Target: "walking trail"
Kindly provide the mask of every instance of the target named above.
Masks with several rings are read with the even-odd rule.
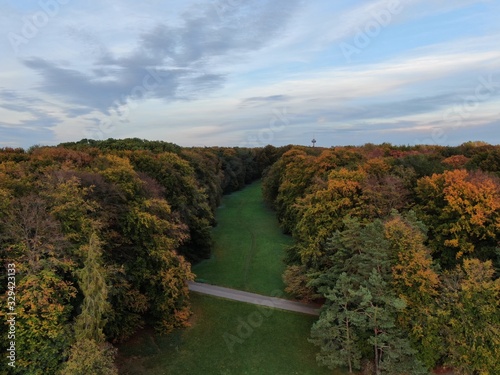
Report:
[[[284,310],[298,312],[311,315],[319,316],[319,305],[307,304],[275,297],[271,297],[224,287],[201,283],[193,282],[188,282],[189,291],[191,291],[237,301],[249,303]]]

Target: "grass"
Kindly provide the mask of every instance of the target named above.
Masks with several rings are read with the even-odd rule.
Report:
[[[304,375],[339,375],[345,373],[318,367],[315,358],[316,348],[307,341],[311,326],[317,318],[302,314],[258,307],[254,305],[191,293],[193,315],[191,328],[176,331],[166,336],[157,336],[150,330],[143,330],[128,342],[120,346],[118,361],[121,375]],[[216,246],[212,258],[197,265],[193,269],[200,279],[210,283],[267,295],[284,288],[281,275],[285,267],[283,261],[284,247],[292,243],[291,238],[282,234],[272,211],[265,207],[261,194],[261,183],[257,182],[240,191],[224,197],[217,214],[218,224],[213,233]]]
[[[250,185],[243,190],[223,197],[221,206],[217,212],[218,225],[213,231],[215,246],[212,257],[194,266],[193,270],[197,277],[208,283],[266,295],[270,295],[274,291],[278,290],[283,291],[284,285],[281,276],[285,267],[283,261],[284,247],[292,244],[292,238],[282,234],[274,214],[270,209],[266,207],[262,199],[260,180]]]
[[[120,347],[120,374],[125,375],[258,375],[339,375],[343,373],[318,367],[315,361],[316,348],[307,341],[311,325],[316,318],[299,314],[257,307],[253,305],[201,295],[193,294],[192,298],[194,314],[194,322],[190,328],[179,330],[167,336],[155,336],[152,332],[143,331],[132,340],[135,345],[128,344]],[[241,321],[253,323],[252,331],[243,331]],[[238,342],[229,340],[231,334],[233,339],[237,338]],[[239,332],[243,338],[238,337]]]

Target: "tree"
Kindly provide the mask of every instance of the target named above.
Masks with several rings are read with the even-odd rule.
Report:
[[[93,216],[98,207],[95,201],[88,199],[92,191],[93,187],[83,187],[79,178],[70,174],[59,171],[52,174],[52,176],[47,176],[46,187],[41,194],[51,205],[50,213],[60,224],[66,239],[76,246],[84,244],[98,224],[97,220]]]
[[[442,163],[452,169],[461,169],[465,167],[469,161],[470,159],[466,157],[463,155],[453,155],[443,160]]]
[[[316,357],[319,364],[324,365],[332,369],[340,367],[347,367],[350,373],[361,368],[362,348],[360,344],[359,328],[365,324],[365,317],[361,312],[359,308],[360,296],[359,292],[353,289],[352,281],[349,278],[348,274],[344,272],[339,277],[333,289],[328,289],[324,292],[327,300],[326,308],[324,307],[319,319],[313,326],[311,330],[311,338],[309,341],[320,347],[320,352]]]
[[[64,365],[59,375],[117,375],[118,372],[114,363],[114,358],[117,350],[110,345],[105,343],[98,344],[94,339],[83,338],[77,341],[71,348],[68,361]]]
[[[103,333],[103,328],[106,322],[104,316],[111,310],[111,306],[107,299],[108,295],[108,287],[106,283],[106,273],[102,264],[100,244],[97,234],[93,232],[90,237],[88,245],[83,246],[82,250],[85,254],[84,267],[76,272],[79,280],[79,285],[84,297],[80,314],[76,319],[74,329],[76,342],[71,347],[69,359],[62,368],[61,375],[88,374],[114,375],[119,373],[114,364],[114,358],[116,351],[111,345],[105,342],[105,337]]]
[[[263,197],[265,201],[271,208],[276,209],[276,200],[278,196],[280,187],[280,182],[284,169],[283,163],[281,159],[275,163],[264,171],[263,176],[263,181],[262,185],[263,193]]]
[[[424,223],[430,228],[429,235],[429,242],[442,266],[446,268],[451,268],[460,263],[463,256],[473,256],[484,260],[495,259],[495,249],[498,244],[498,234],[500,230],[500,184],[498,180],[482,172],[469,172],[465,170],[453,170],[423,178],[418,181],[417,192],[419,200],[417,210]]]
[[[76,296],[76,290],[71,283],[63,280],[51,270],[44,269],[35,274],[28,274],[19,281],[17,289],[16,346],[18,353],[23,353],[16,362],[15,374],[32,375],[55,374],[71,343],[72,336],[70,322],[71,315],[73,308],[71,303]]]
[[[387,284],[380,273],[373,269],[366,287],[359,288],[362,295],[362,300],[359,306],[362,310],[362,314],[366,315],[365,327],[370,333],[368,341],[372,346],[374,355],[373,359],[376,375],[385,374],[398,375],[402,373],[406,373],[414,375],[428,373],[423,365],[416,357],[417,352],[412,348],[409,340],[404,336],[404,332],[396,326],[396,316],[398,312],[403,311],[406,306],[405,302],[401,299],[396,297]]]
[[[9,257],[19,262],[22,270],[30,274],[36,274],[44,268],[58,267],[72,263],[68,260],[66,252],[68,243],[62,233],[60,223],[49,213],[50,207],[46,200],[32,193],[26,197],[11,199],[9,207],[5,207],[5,213],[2,219],[3,234],[1,234],[3,245],[9,253]]]
[[[406,207],[409,201],[409,192],[404,185],[404,181],[399,177],[392,175],[384,175],[380,176],[370,175],[362,182],[362,198],[363,216],[370,218],[384,218],[388,216],[392,210],[400,210]]]
[[[294,148],[284,153],[280,160],[283,171],[280,178],[280,184],[278,194],[276,198],[275,205],[277,212],[278,219],[285,233],[291,233],[295,226],[299,217],[295,209],[294,205],[299,198],[303,197],[315,173],[314,157],[309,156],[304,150]]]
[[[327,300],[326,306],[312,330],[313,342],[322,348],[317,361],[330,366],[344,365],[352,369],[359,369],[361,359],[369,359],[374,365],[376,374],[399,374],[400,369],[412,374],[425,373],[425,369],[418,359],[409,339],[405,336],[405,332],[397,324],[398,314],[403,312],[406,307],[405,301],[397,295],[391,285],[392,281],[391,266],[394,261],[394,256],[390,251],[389,241],[384,237],[383,222],[377,220],[363,227],[357,219],[344,219],[345,231],[337,231],[327,243],[326,248],[331,258],[331,266],[328,270],[320,271],[312,282]]]
[[[361,181],[366,177],[363,171],[351,171],[343,169],[330,171],[325,186],[317,187],[303,198],[298,200],[294,206],[298,220],[293,231],[293,236],[299,243],[301,256],[303,264],[310,265],[320,263],[324,253],[323,247],[326,240],[334,231],[343,229],[343,220],[346,215],[356,216],[360,208],[361,198]]]
[[[75,336],[77,340],[87,339],[91,339],[99,343],[104,342],[103,328],[106,322],[104,317],[109,311],[111,307],[108,301],[108,287],[106,281],[106,274],[101,259],[101,253],[99,240],[96,234],[92,233],[88,245],[84,246],[82,250],[86,255],[84,267],[76,272],[79,280],[79,286],[84,296],[80,315],[77,317],[75,325]]]
[[[129,258],[125,265],[125,272],[134,282],[134,286],[149,300],[149,311],[155,319],[156,328],[163,333],[169,333],[173,328],[185,326],[190,313],[188,298],[189,293],[187,288],[186,281],[194,279],[189,263],[180,255],[176,251],[179,246],[187,237],[186,231],[187,227],[179,222],[178,218],[173,214],[169,205],[163,200],[153,200],[145,200],[131,207],[127,219],[127,226],[125,234],[130,240]]]
[[[310,302],[321,297],[321,296],[316,293],[314,289],[310,286],[308,284],[310,280],[307,274],[307,268],[303,265],[289,265],[286,269],[283,274],[283,280],[286,286],[285,292],[299,299],[304,302]]]
[[[417,349],[418,357],[430,368],[436,365],[444,354],[444,344],[442,338],[440,321],[437,302],[439,296],[440,280],[432,260],[429,249],[424,244],[426,239],[425,230],[417,220],[412,212],[403,217],[395,212],[384,224],[384,236],[389,244],[389,249],[395,258],[392,267],[392,286],[396,295],[405,302],[406,307],[398,313],[398,326],[407,332],[412,342],[413,347]]]
[[[476,259],[465,259],[463,264],[446,273],[444,278],[441,302],[444,313],[444,320],[443,325],[447,351],[447,364],[455,368],[458,374],[497,374],[500,364],[500,279],[493,279],[494,272],[491,261],[482,262]]]
[[[191,261],[198,261],[208,257],[212,248],[211,227],[214,222],[214,215],[208,203],[208,196],[197,180],[193,167],[179,156],[173,153],[162,153],[157,155],[141,152],[135,152],[130,154],[131,161],[139,171],[146,173],[157,181],[164,189],[164,198],[187,226],[191,236],[180,245],[179,252]]]

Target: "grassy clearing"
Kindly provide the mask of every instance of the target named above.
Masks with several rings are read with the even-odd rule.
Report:
[[[283,291],[284,287],[281,277],[285,267],[283,262],[284,248],[292,243],[292,239],[282,233],[275,218],[275,214],[263,204],[261,189],[261,181],[249,185],[243,190],[224,197],[217,213],[218,226],[213,230],[215,246],[212,258],[196,265],[193,270],[198,277],[209,283],[261,294],[268,295],[277,290]]]
[[[194,316],[193,327],[162,337],[156,336],[146,330],[132,340],[133,344],[128,343],[120,348],[121,375],[158,375],[162,374],[179,375],[328,375],[339,375],[343,373],[317,367],[315,360],[316,348],[307,341],[311,325],[315,318],[293,313],[261,308],[248,304],[220,299],[192,293]],[[228,345],[224,338],[224,333],[238,337],[238,329],[245,338],[240,342]],[[254,323],[253,332],[241,330],[242,321]]]
[[[160,337],[149,330],[144,330],[131,340],[120,347],[118,360],[121,375],[322,375],[340,375],[345,373],[318,367],[314,357],[318,349],[307,341],[311,326],[317,318],[301,314],[270,309],[249,304],[221,299],[214,297],[191,293],[193,316],[192,327]],[[261,185],[258,181],[243,190],[225,197],[217,215],[219,225],[214,230],[215,248],[214,257],[195,266],[193,271],[201,278],[210,283],[267,295],[276,290],[282,291],[284,287],[282,280],[284,247],[292,243],[291,238],[282,234],[273,212],[264,206],[261,195]],[[253,327],[245,324],[241,322],[252,323]]]

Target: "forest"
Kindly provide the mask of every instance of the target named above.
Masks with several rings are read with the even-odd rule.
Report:
[[[147,324],[163,335],[186,326],[191,313],[186,282],[195,278],[190,266],[210,256],[212,247],[211,230],[216,224],[215,212],[223,195],[235,191],[262,177],[264,199],[275,211],[283,231],[293,236],[294,244],[286,251],[284,280],[289,294],[299,300],[323,302],[322,314],[312,328],[310,341],[317,346],[319,365],[378,374],[424,374],[437,367],[451,367],[459,374],[496,374],[500,368],[500,147],[472,141],[455,147],[435,146],[396,146],[389,144],[324,148],[297,146],[250,148],[226,147],[187,148],[166,142],[135,139],[97,141],[86,139],[53,147],[35,146],[27,150],[0,148],[0,256],[2,263],[0,291],[3,306],[12,306],[15,313],[16,368],[2,360],[0,374],[117,374],[115,344],[122,343]],[[10,332],[8,309],[0,309],[2,339]],[[7,354],[11,342],[1,339],[0,349]],[[14,269],[15,286],[6,282]]]
[[[424,374],[437,367],[452,367],[456,374],[498,374],[500,370],[500,248],[500,148],[477,142],[470,142],[457,147],[394,147],[388,144],[326,149],[295,147],[287,151],[272,167],[265,171],[264,192],[266,199],[275,209],[284,231],[292,234],[296,244],[287,251],[287,267],[284,276],[288,292],[303,300],[324,300],[320,319],[313,325],[310,341],[318,346],[317,362],[330,368],[345,367],[350,372],[362,369],[371,374]]]

